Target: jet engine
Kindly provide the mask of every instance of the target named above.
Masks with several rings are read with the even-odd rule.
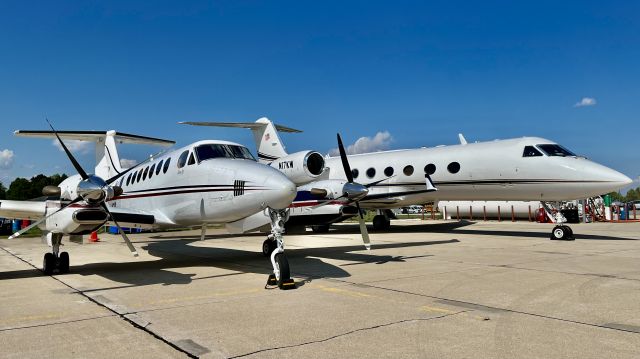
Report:
[[[313,181],[321,175],[325,168],[325,162],[323,157],[320,153],[313,151],[300,151],[277,159],[270,163],[269,165],[279,170],[293,182],[298,186],[306,184]]]

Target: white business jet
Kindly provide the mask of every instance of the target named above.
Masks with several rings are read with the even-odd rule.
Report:
[[[154,156],[127,170],[121,168],[116,143],[128,143],[166,146],[173,145],[173,141],[109,131],[54,131],[50,131],[15,131],[16,136],[48,138],[57,138],[78,173],[66,179],[58,186],[48,186],[43,189],[43,194],[57,199],[39,202],[2,200],[0,204],[0,216],[8,218],[29,218],[37,221],[9,238],[14,238],[36,226],[42,229],[43,236],[53,251],[44,255],[43,270],[46,275],[69,272],[69,254],[59,250],[64,235],[70,236],[72,241],[82,241],[82,236],[109,222],[119,226],[145,228],[167,228],[202,226],[201,239],[205,237],[206,225],[234,222],[263,211],[267,213],[273,224],[269,241],[274,249],[271,259],[274,269],[273,280],[282,288],[293,285],[287,260],[283,252],[282,234],[288,208],[296,194],[296,187],[283,173],[256,161],[246,147],[232,142],[213,140],[198,141],[181,148]],[[69,140],[91,141],[96,143],[96,161],[95,174],[86,173],[65,145],[62,138]],[[133,254],[137,256],[136,250],[124,231],[119,231]]]
[[[253,132],[260,160],[282,171],[298,185],[298,194],[291,206],[291,224],[317,225],[324,222],[324,226],[314,226],[314,230],[329,230],[328,224],[355,214],[348,187],[357,181],[360,185],[355,192],[362,207],[379,211],[373,220],[373,229],[384,229],[389,227],[388,209],[441,200],[539,200],[548,211],[547,202],[591,197],[617,190],[631,183],[631,179],[621,173],[577,155],[554,142],[543,138],[529,137],[468,144],[461,135],[461,144],[428,148],[397,150],[325,158],[321,168],[314,152],[303,151],[288,155],[277,132],[281,127],[264,118],[252,123],[184,122],[193,125],[251,128]],[[552,230],[552,239],[573,239],[571,227],[560,224]],[[295,163],[289,163],[292,156],[302,156],[308,159],[303,168],[295,168]],[[307,174],[305,183],[293,179],[292,173]],[[288,132],[301,132],[284,126]],[[327,207],[331,209],[332,215],[325,213]],[[326,202],[333,206],[318,207]],[[562,218],[555,219],[562,224]],[[433,183],[438,187],[436,192]]]

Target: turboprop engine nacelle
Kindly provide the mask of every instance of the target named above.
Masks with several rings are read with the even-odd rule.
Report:
[[[101,178],[91,174],[85,181],[77,174],[66,179],[58,186],[60,190],[59,194],[62,199],[73,199],[79,196],[88,203],[96,204],[110,199],[117,195],[121,194],[121,189],[116,186],[110,186]],[[43,189],[43,194],[48,195],[49,193],[53,194],[53,186],[48,186]]]
[[[336,199],[340,197],[349,199],[350,200],[358,200],[364,197],[368,194],[368,189],[364,186],[357,183],[350,183],[344,180],[328,179],[330,180],[321,180],[313,182],[299,188],[300,191],[309,191],[311,195],[319,199]]]
[[[277,159],[270,163],[269,165],[279,170],[293,182],[298,186],[306,184],[313,181],[321,175],[325,168],[325,162],[323,157],[320,153],[313,151],[300,151]]]
[[[55,214],[47,218],[44,223],[44,229],[48,232],[70,234],[68,235],[79,234],[87,234],[95,230],[104,224],[108,219],[108,214],[99,208],[74,207],[70,206]],[[58,201],[47,201],[47,213],[53,212],[60,208],[61,203]]]

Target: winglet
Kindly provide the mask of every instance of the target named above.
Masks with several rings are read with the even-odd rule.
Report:
[[[460,133],[458,134],[459,140],[461,145],[465,145],[467,144],[467,140],[465,138],[462,133]]]
[[[426,186],[428,191],[436,191],[438,190],[436,186],[434,184],[431,178],[428,174],[425,174]]]

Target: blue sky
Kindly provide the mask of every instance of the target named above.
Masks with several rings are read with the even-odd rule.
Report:
[[[227,1],[211,2],[125,1],[32,2],[0,1],[0,117],[4,125],[0,135],[0,179],[6,186],[14,177],[72,171],[70,164],[50,141],[13,137],[14,129],[45,129],[45,115],[60,129],[97,130],[109,129],[176,140],[181,145],[203,138],[221,138],[253,146],[249,131],[229,129],[206,129],[176,125],[177,121],[252,121],[265,115],[276,122],[305,130],[304,134],[282,136],[289,150],[315,149],[325,153],[335,146],[335,132],[341,132],[346,143],[387,130],[392,138],[391,149],[456,143],[460,131],[471,141],[532,135],[549,138],[597,161],[638,179],[640,74],[640,2],[553,1],[517,2],[399,1],[387,2]],[[128,146],[122,149],[124,158],[140,159],[154,149]],[[84,166],[91,167],[95,158],[85,149],[77,154]],[[584,98],[594,99],[595,104],[575,107]]]

